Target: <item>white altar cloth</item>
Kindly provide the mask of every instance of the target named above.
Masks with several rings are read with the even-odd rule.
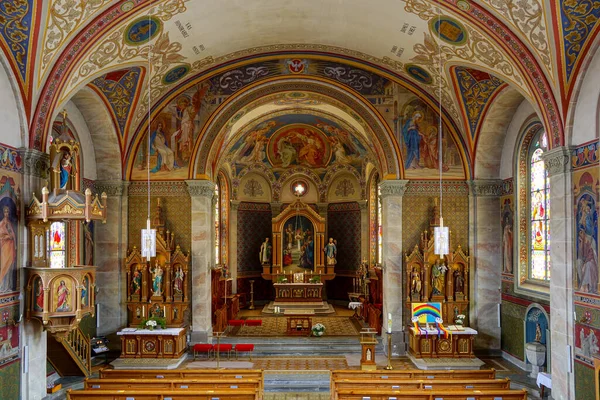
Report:
[[[453,325],[445,327],[453,335],[476,335],[478,332],[472,328]],[[419,328],[419,331],[413,327],[411,327],[412,332],[416,335],[434,335],[443,334],[445,333],[440,331],[436,328]]]
[[[157,329],[151,330],[145,329],[129,328],[125,328],[118,332],[117,331],[117,335],[156,335],[175,336],[179,336],[180,333],[186,329],[184,328],[175,328]]]

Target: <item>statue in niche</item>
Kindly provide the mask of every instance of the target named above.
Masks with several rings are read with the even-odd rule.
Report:
[[[174,293],[178,295],[181,295],[183,291],[183,284],[184,274],[183,270],[180,266],[179,269],[175,271],[175,275],[173,285]]]
[[[131,294],[134,295],[140,295],[141,289],[141,274],[140,270],[136,269],[133,274],[132,280],[131,283]]]
[[[432,291],[432,295],[443,295],[445,284],[445,279],[447,268],[445,264],[439,260],[436,260],[435,264],[432,267],[432,285],[433,289]]]
[[[453,272],[454,278],[454,293],[457,294],[464,294],[464,278],[460,268],[458,268]]]
[[[162,294],[162,285],[163,275],[164,271],[160,265],[156,265],[155,268],[151,269],[150,271],[152,274],[152,279],[153,295],[156,296],[161,296]]]
[[[420,274],[417,267],[415,267],[412,272],[411,275],[411,293],[415,294],[419,294],[421,291],[422,283]]]

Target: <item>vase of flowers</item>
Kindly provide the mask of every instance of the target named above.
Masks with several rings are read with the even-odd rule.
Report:
[[[455,323],[457,325],[464,325],[464,321],[466,317],[464,314],[459,314],[455,316],[454,324]]]
[[[323,336],[326,330],[325,326],[324,325],[320,323],[316,323],[316,324],[312,326],[311,330],[312,336],[319,337]]]
[[[141,322],[140,327],[142,329],[152,330],[160,328],[161,329],[165,329],[166,327],[166,322],[164,318],[156,317],[151,317]]]
[[[288,281],[286,277],[284,276],[278,276],[277,281],[277,283],[287,283]]]

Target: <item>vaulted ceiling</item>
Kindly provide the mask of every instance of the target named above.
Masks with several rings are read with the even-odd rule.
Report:
[[[54,116],[70,99],[84,109],[92,91],[103,102],[115,129],[111,140],[118,144],[124,177],[131,171],[147,133],[148,103],[153,121],[171,112],[173,128],[178,126],[184,104],[195,104],[197,114],[193,148],[188,156],[189,165],[182,179],[209,172],[208,167],[255,126],[267,110],[302,108],[334,118],[374,150],[371,158],[389,173],[403,175],[403,162],[386,153],[387,149],[398,150],[401,126],[410,110],[422,109],[436,115],[439,108],[464,170],[454,177],[469,177],[474,167],[480,136],[495,134],[484,127],[487,113],[501,97],[503,110],[513,110],[524,99],[533,105],[549,133],[553,146],[564,144],[564,120],[587,54],[598,32],[600,9],[594,0],[520,0],[383,0],[371,3],[360,0],[304,0],[202,1],[180,0],[87,0],[4,0],[0,6],[0,44],[15,77],[29,122],[30,147],[43,149]],[[318,97],[317,104],[276,105],[277,99],[236,101],[256,90],[306,94],[309,98]],[[247,115],[232,130],[233,104]],[[295,86],[299,78],[309,79],[316,90],[302,90]],[[335,89],[347,92],[348,101],[334,98]],[[215,129],[214,144],[204,140]],[[496,117],[496,126],[506,126],[511,116],[503,122]],[[199,145],[203,140],[208,152],[204,157]],[[213,126],[219,117],[222,125]]]

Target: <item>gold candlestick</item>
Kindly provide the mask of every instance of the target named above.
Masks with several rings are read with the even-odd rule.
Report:
[[[391,364],[391,358],[392,348],[391,344],[392,340],[392,333],[388,332],[387,331],[388,339],[388,363],[386,367],[383,369],[388,370],[392,370],[393,368]]]

